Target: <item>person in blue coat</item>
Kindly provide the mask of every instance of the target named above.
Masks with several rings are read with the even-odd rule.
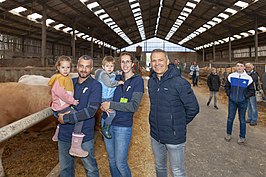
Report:
[[[160,49],[154,49],[151,54],[151,65],[154,72],[152,73],[148,83],[148,88],[150,100],[150,110],[149,117],[150,129],[151,143],[156,166],[156,173],[157,177],[168,177],[167,166],[167,154],[169,157],[173,176],[185,177],[184,150],[186,139],[186,130],[187,124],[189,124],[199,112],[199,105],[189,82],[180,76],[177,68],[173,65],[169,64],[169,60],[165,51]]]
[[[238,61],[236,64],[236,71],[230,74],[229,75],[225,86],[225,90],[228,97],[228,111],[227,128],[226,133],[225,140],[229,142],[232,138],[233,123],[236,115],[236,111],[238,110],[240,130],[238,142],[238,144],[245,144],[246,142],[246,112],[248,103],[248,99],[251,97],[254,92],[254,86],[252,77],[248,75],[245,71],[245,65],[243,61]]]
[[[133,56],[127,52],[123,52],[120,56],[120,60],[122,75],[117,75],[116,80],[121,80],[125,83],[116,87],[114,94],[113,101],[107,101],[102,103],[101,109],[108,112],[109,108],[110,109],[116,110],[116,114],[114,118],[110,127],[110,132],[112,135],[112,139],[104,138],[105,143],[109,162],[110,170],[112,177],[132,177],[131,171],[128,164],[128,151],[132,135],[133,115],[137,110],[140,104],[144,91],[144,81],[140,75],[133,73],[134,60]],[[105,117],[102,118],[108,117],[105,113]]]

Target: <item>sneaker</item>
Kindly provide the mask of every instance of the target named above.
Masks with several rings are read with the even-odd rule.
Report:
[[[207,105],[208,107],[210,103],[210,102],[208,100]]]
[[[214,108],[218,110],[219,109],[215,104]]]
[[[257,124],[257,122],[250,122],[250,126],[256,126]]]
[[[231,139],[232,138],[230,134],[227,134],[224,138],[225,140],[229,142]]]
[[[239,138],[237,143],[240,145],[245,144],[246,143],[246,139],[244,138],[240,138],[242,137]]]
[[[246,120],[246,123],[251,123],[251,121],[250,120]]]

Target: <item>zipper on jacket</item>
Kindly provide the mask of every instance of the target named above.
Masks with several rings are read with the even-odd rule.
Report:
[[[158,109],[158,104],[157,105],[156,110],[156,114],[155,119],[156,117],[156,124],[157,128],[158,140],[160,144],[160,136],[158,124],[158,118],[157,117],[158,113],[157,115]],[[158,103],[159,91],[160,91],[160,81],[157,81],[157,88],[158,86],[156,98],[156,103]]]
[[[238,102],[238,99],[239,89],[240,85],[239,87],[240,83],[240,79],[241,75],[239,75],[238,82],[237,90],[236,97],[236,102]]]

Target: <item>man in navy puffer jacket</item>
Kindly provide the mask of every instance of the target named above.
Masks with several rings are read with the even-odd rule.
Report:
[[[152,148],[156,165],[156,173],[157,177],[167,177],[167,153],[169,156],[172,172],[175,176],[185,176],[184,157],[184,148],[186,140],[186,125],[193,120],[199,111],[199,105],[188,81],[181,77],[177,69],[174,65],[169,64],[169,60],[166,52],[160,49],[154,49],[151,54],[151,65],[154,72],[152,73],[148,83],[148,87],[150,99],[150,112],[149,116],[150,130]]]

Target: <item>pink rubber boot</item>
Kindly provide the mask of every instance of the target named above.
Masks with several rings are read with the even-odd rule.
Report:
[[[83,139],[85,135],[84,134],[80,134],[72,133],[72,141],[70,151],[69,149],[69,154],[73,156],[81,157],[85,157],[88,156],[88,152],[83,150],[81,146]]]
[[[57,141],[58,141],[59,125],[57,125],[55,132],[52,138],[52,140],[56,142]]]

